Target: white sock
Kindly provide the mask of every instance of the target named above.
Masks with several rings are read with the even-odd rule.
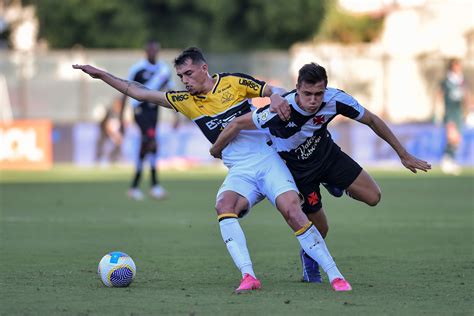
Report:
[[[237,267],[241,272],[243,278],[244,274],[249,274],[255,277],[255,275],[250,257],[246,243],[246,239],[243,230],[242,230],[237,218],[229,217],[223,217],[219,216],[219,224],[221,232],[222,237],[227,247],[228,251]]]
[[[326,245],[324,240],[317,229],[312,224],[308,223],[308,225],[303,228],[295,234],[301,246],[304,250],[312,259],[318,262],[318,263],[327,274],[331,283],[335,278],[344,278],[341,273],[338,269],[335,262],[329,252]]]

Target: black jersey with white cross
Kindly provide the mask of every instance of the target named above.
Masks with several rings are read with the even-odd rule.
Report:
[[[271,135],[272,145],[286,162],[296,180],[307,178],[312,174],[323,172],[331,161],[331,156],[337,153],[340,149],[333,141],[326,126],[339,114],[357,120],[361,119],[365,111],[364,107],[357,102],[353,97],[341,90],[333,88],[326,88],[321,106],[316,113],[308,113],[296,104],[296,89],[285,96],[291,108],[291,115],[288,121],[281,120],[277,114],[270,112],[268,105],[253,112],[252,118],[257,128],[266,130]]]
[[[172,79],[172,73],[169,67],[165,62],[160,60],[153,64],[144,58],[132,66],[129,72],[128,76],[128,80],[133,81],[137,81],[151,90],[166,91],[173,90],[175,87],[174,83]],[[139,101],[132,98],[131,103],[132,107],[136,107],[145,102]]]

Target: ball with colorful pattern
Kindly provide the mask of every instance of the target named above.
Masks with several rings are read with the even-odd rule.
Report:
[[[115,251],[107,254],[100,260],[98,267],[98,273],[104,285],[108,287],[126,287],[130,285],[135,277],[136,273],[136,267],[134,261],[127,253]]]

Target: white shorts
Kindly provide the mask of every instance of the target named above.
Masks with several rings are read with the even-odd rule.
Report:
[[[276,203],[276,198],[281,194],[291,190],[299,192],[292,176],[285,164],[276,152],[273,154],[265,155],[263,159],[256,159],[251,161],[251,163],[245,163],[237,164],[231,167],[226,177],[217,194],[217,198],[225,191],[232,191],[241,195],[247,199],[249,204],[249,209],[266,197],[275,207]]]

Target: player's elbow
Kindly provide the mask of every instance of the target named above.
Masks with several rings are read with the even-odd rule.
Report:
[[[153,102],[153,92],[147,89],[143,89],[136,87],[132,86],[129,91],[129,96],[138,101],[145,102]]]

